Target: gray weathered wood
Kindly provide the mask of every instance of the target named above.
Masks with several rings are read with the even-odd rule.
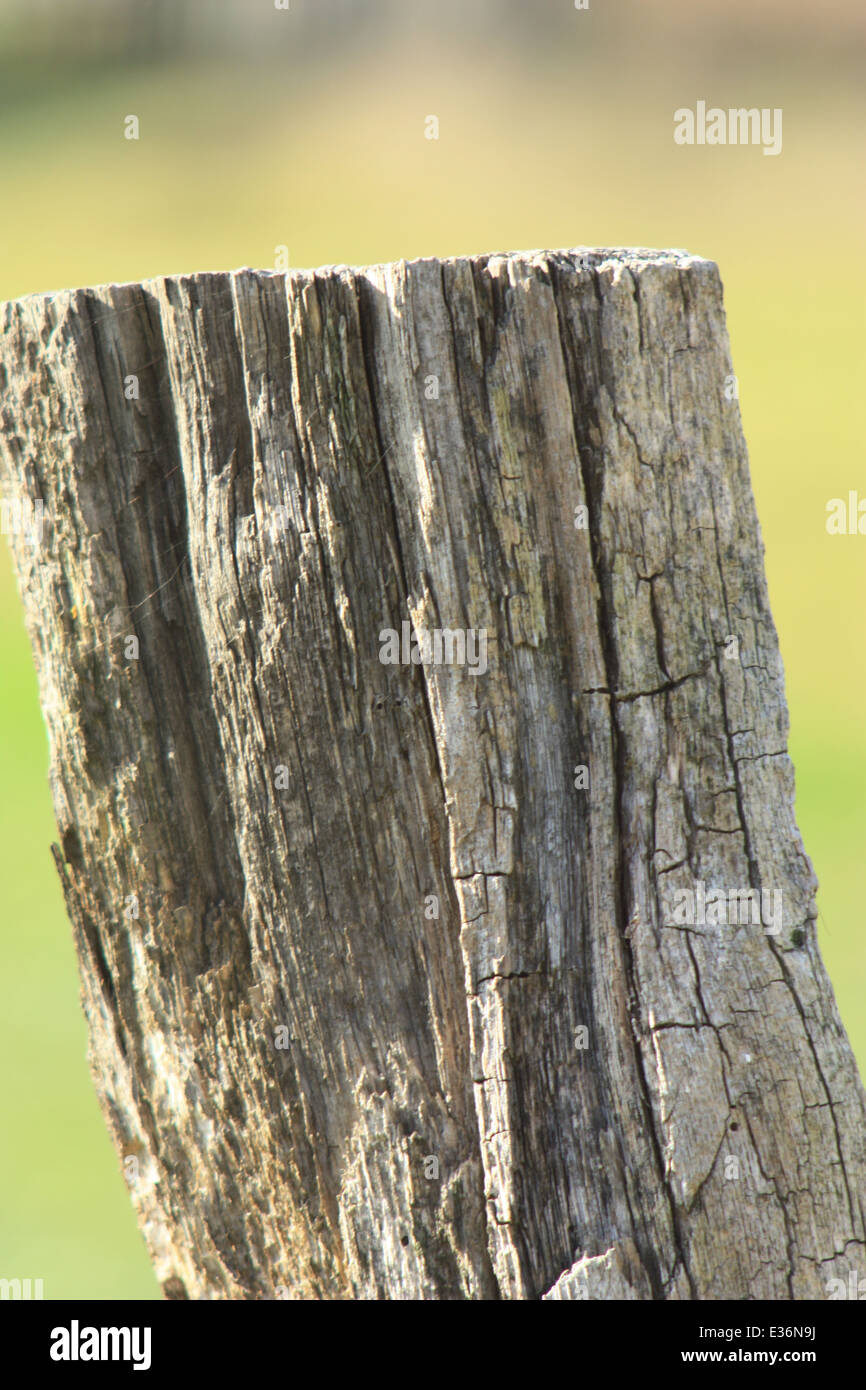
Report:
[[[576,250],[276,274],[243,270],[29,297],[2,307],[3,498],[42,499],[44,531],[6,507],[47,722],[60,846],[54,849],[79,954],[95,1081],[158,1276],[169,1298],[816,1298],[863,1263],[866,1101],[815,942],[815,880],[795,823],[782,668],[769,606],[716,266],[680,252]],[[487,633],[487,664],[382,664],[382,632],[402,624]],[[683,922],[680,895],[714,891],[780,893],[781,913],[762,922]]]

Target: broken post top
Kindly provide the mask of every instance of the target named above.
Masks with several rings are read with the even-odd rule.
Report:
[[[106,292],[137,288],[153,291],[159,283],[193,281],[205,284],[211,280],[221,281],[227,276],[252,275],[262,277],[323,277],[345,273],[366,277],[405,272],[424,266],[451,267],[466,264],[481,268],[491,263],[508,262],[536,264],[552,258],[594,269],[617,266],[636,271],[650,265],[686,269],[692,266],[705,266],[717,270],[716,263],[679,249],[623,248],[602,248],[578,246],[574,248],[522,250],[470,254],[443,258],[421,257],[361,265],[325,264],[313,268],[288,266],[282,269],[244,266],[230,271],[203,271],[155,276],[138,281],[112,282],[58,290],[33,292],[5,303],[25,304],[35,301],[47,301],[81,292],[103,296]]]

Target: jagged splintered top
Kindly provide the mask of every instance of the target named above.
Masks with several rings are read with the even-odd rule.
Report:
[[[366,276],[427,265],[454,267],[464,263],[480,268],[495,262],[508,261],[534,263],[554,258],[597,270],[610,265],[638,271],[648,265],[685,269],[697,265],[716,266],[712,262],[679,248],[660,249],[629,247],[609,248],[576,246],[572,248],[521,250],[470,254],[450,257],[420,257],[362,265],[326,264],[314,268],[296,267],[280,270],[264,267],[239,267],[230,271],[200,271],[153,276],[139,281],[105,282],[86,287],[92,293],[101,293],[110,289],[124,289],[138,285],[150,288],[160,282],[203,281],[220,277],[252,274],[270,277],[317,277],[344,273]],[[47,300],[76,291],[68,288],[63,290],[33,292],[10,302],[18,303],[36,300]]]

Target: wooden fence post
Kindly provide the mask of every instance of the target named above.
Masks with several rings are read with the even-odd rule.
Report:
[[[280,273],[201,274],[31,297],[2,306],[3,502],[40,681],[60,842],[54,849],[79,954],[95,1084],[166,1296],[199,1299],[826,1298],[829,1281],[863,1269],[866,1100],[815,941],[815,880],[795,823],[783,684],[715,264],[676,251],[574,250]]]

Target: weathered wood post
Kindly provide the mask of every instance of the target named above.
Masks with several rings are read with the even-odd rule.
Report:
[[[814,878],[795,824],[784,693],[715,265],[679,252],[576,250],[278,274],[243,270],[29,297],[2,307],[3,497],[47,718],[60,846],[54,850],[77,942],[95,1080],[158,1275],[169,1298],[816,1298],[863,1262],[866,1101],[814,939]]]

